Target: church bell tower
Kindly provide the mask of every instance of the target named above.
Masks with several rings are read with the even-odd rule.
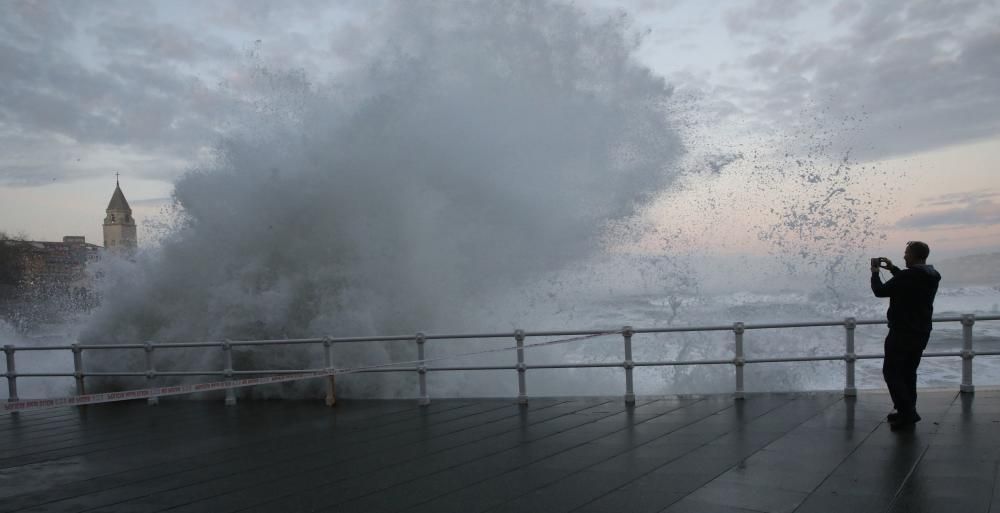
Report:
[[[103,225],[104,245],[105,249],[123,255],[130,255],[137,249],[137,229],[135,221],[132,215],[132,211],[122,191],[116,173],[116,188],[106,210],[106,215]]]

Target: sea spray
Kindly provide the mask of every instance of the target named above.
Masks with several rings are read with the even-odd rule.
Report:
[[[103,306],[86,329],[82,341],[128,343],[416,332],[475,327],[474,314],[493,296],[595,253],[608,223],[631,216],[672,181],[675,160],[682,150],[666,110],[671,90],[663,80],[635,61],[637,41],[624,15],[595,20],[575,6],[548,2],[491,2],[395,3],[379,22],[386,32],[375,36],[371,61],[327,84],[304,74],[250,63],[230,86],[239,120],[219,144],[215,159],[177,181],[174,198],[184,214],[179,230],[163,239],[163,244],[107,280]],[[316,351],[286,349],[237,353],[237,363],[243,369],[316,366]],[[411,346],[355,347],[338,352],[338,365],[413,358]],[[219,369],[220,362],[206,351],[157,353],[159,367]],[[402,393],[384,379],[363,392],[386,396]],[[96,354],[87,361],[92,368],[121,367],[125,359],[100,359]]]
[[[850,121],[813,118],[770,140],[759,138],[750,145],[702,144],[693,151],[709,182],[737,174],[742,187],[737,196],[707,196],[684,231],[647,219],[650,200],[670,189],[678,173],[695,167],[679,160],[693,137],[675,131],[677,106],[667,84],[634,61],[635,39],[624,16],[596,19],[572,6],[546,3],[473,3],[430,5],[399,3],[378,20],[363,46],[372,58],[327,82],[302,72],[260,64],[265,42],[225,85],[236,111],[214,158],[177,182],[176,197],[182,220],[158,249],[108,275],[105,308],[93,319],[83,340],[132,342],[459,331],[710,324],[722,322],[834,318],[857,312],[878,316],[879,309],[850,303],[866,281],[852,282],[851,266],[879,236],[871,214],[885,207],[869,190],[857,190],[858,177],[879,172],[850,161],[848,150],[828,144]],[[731,333],[722,333],[635,337],[636,355],[647,360],[731,358]],[[650,368],[637,373],[637,387],[647,393],[731,390],[731,367]],[[769,258],[721,258],[697,247],[733,217],[773,209],[754,232],[771,252]],[[611,393],[621,387],[621,369],[530,371],[531,393]],[[747,352],[759,355],[815,354],[842,347],[842,332],[830,330],[817,335],[794,331],[747,337]],[[432,395],[513,395],[514,372],[432,373]],[[243,370],[314,367],[323,359],[319,349],[236,350],[235,366]],[[529,351],[530,361],[621,361],[621,338],[608,337],[590,342]],[[760,389],[828,387],[830,380],[815,380],[813,367],[784,365],[772,372],[748,368],[748,387]],[[353,365],[415,358],[413,342],[337,346],[335,364]],[[348,395],[413,396],[415,384],[379,376],[341,380]],[[157,350],[157,368],[221,369],[220,351],[177,352]],[[513,342],[428,343],[430,357]],[[821,291],[814,294],[747,295],[743,291],[773,292],[783,287]],[[97,358],[87,358],[92,368],[124,368],[127,361]],[[513,354],[504,354],[461,364],[511,364]],[[661,252],[667,256],[629,256],[629,252]],[[662,197],[669,216],[679,207]],[[698,116],[697,103],[687,103],[687,114]],[[141,354],[133,353],[132,368],[141,368]]]

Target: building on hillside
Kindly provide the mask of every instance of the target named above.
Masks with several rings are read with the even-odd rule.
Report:
[[[132,256],[137,248],[137,227],[130,207],[116,179],[116,188],[108,205],[103,225],[104,247],[86,242],[84,236],[64,236],[62,242],[15,240],[0,240],[0,317],[21,326],[27,326],[61,317],[65,314],[89,310],[98,304],[96,281],[99,277],[90,264],[97,261],[106,252],[127,258]]]
[[[2,317],[21,325],[26,325],[58,317],[65,313],[85,311],[95,307],[98,301],[94,285],[95,276],[91,273],[89,265],[100,258],[101,247],[87,242],[83,236],[65,236],[62,242],[8,240],[0,241],[0,266],[4,267],[0,273],[0,313]]]
[[[20,283],[29,288],[40,287],[50,289],[58,288],[69,291],[75,288],[88,287],[89,281],[86,270],[89,263],[99,260],[101,247],[86,242],[84,236],[65,236],[62,242],[30,241],[7,240],[2,242],[8,250],[15,255],[13,263]]]

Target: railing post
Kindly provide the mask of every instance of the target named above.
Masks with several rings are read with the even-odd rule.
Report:
[[[961,323],[963,328],[963,350],[961,351],[962,363],[962,382],[959,389],[963,393],[974,393],[973,376],[973,359],[975,355],[973,348],[973,335],[972,330],[975,323],[975,314],[964,314],[961,319]]]
[[[426,383],[426,374],[427,370],[425,364],[425,349],[424,347],[426,340],[424,333],[416,333],[415,340],[417,345],[419,365],[417,369],[419,385],[419,394],[418,405],[425,406],[430,404]]]
[[[71,345],[73,355],[74,375],[76,386],[76,395],[84,395],[85,393],[84,375],[82,359],[82,349],[76,342]]]
[[[336,405],[335,384],[335,376],[331,374],[327,377],[326,395],[325,402],[328,407]],[[323,343],[325,358],[325,369],[329,372],[333,370],[332,342],[330,337],[325,337]]]
[[[15,347],[12,345],[4,345],[3,349],[6,359],[6,375],[8,383],[8,388],[9,394],[8,402],[16,402],[19,400],[17,390],[17,377],[15,361]]]
[[[156,375],[154,361],[154,346],[151,341],[147,341],[144,345],[146,368],[147,387],[152,388],[152,382]],[[159,404],[159,397],[149,397],[147,400],[147,404],[152,406]]]
[[[845,349],[846,375],[846,382],[844,392],[844,397],[853,397],[857,396],[857,391],[855,383],[855,364],[857,357],[855,350],[855,330],[857,325],[856,318],[852,317],[847,317],[844,322],[846,345]]]
[[[232,346],[231,341],[227,339],[223,343],[222,347],[224,352],[224,362],[225,366],[224,371],[224,376],[227,381],[232,380],[233,372]],[[225,405],[231,406],[236,404],[235,390],[232,388],[227,388],[225,392]]]
[[[733,362],[735,369],[736,384],[735,399],[744,399],[744,367],[745,363],[743,343],[743,336],[745,331],[744,322],[737,322],[733,324],[733,329],[735,340],[735,354]]]
[[[524,358],[524,344],[525,336],[523,330],[517,329],[514,333],[516,344],[517,367],[518,377],[518,404],[526,405],[528,401],[526,393],[526,366]]]
[[[622,366],[625,370],[626,383],[625,404],[634,406],[635,400],[633,375],[634,363],[632,353],[631,339],[634,332],[631,326],[624,326],[622,329],[624,344],[625,359]]]

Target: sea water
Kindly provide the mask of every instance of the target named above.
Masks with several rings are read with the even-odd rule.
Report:
[[[128,261],[106,258],[99,263],[102,306],[88,315],[24,334],[0,325],[3,343],[21,345],[100,344],[458,332],[675,326],[881,317],[886,303],[866,295],[868,254],[881,240],[877,222],[884,195],[856,186],[860,178],[879,171],[852,163],[849,149],[832,148],[826,135],[841,125],[789,127],[796,135],[772,147],[702,149],[691,125],[698,105],[678,117],[680,98],[667,78],[657,75],[635,57],[642,37],[626,15],[598,16],[565,3],[472,1],[453,4],[398,2],[379,10],[357,56],[330,81],[267,64],[255,50],[219,89],[231,108],[213,152],[175,182],[175,213],[159,242]],[[756,257],[795,275],[777,286],[786,273],[747,271],[741,260],[709,264],[711,249],[691,257],[695,240],[662,233],[648,212],[659,201],[670,214],[669,193],[704,154],[731,155],[710,166],[715,174],[748,183],[744,207],[777,214],[757,235],[770,252]],[[732,334],[725,331],[635,336],[635,359],[661,361],[732,358]],[[747,357],[843,353],[843,328],[752,331],[746,335]],[[750,365],[746,370],[749,390],[829,389],[842,387],[843,362]],[[731,365],[636,369],[639,393],[725,392],[733,389]],[[530,370],[530,394],[617,394],[624,388],[622,369]],[[428,377],[432,395],[515,395],[516,374],[512,371],[435,373]],[[621,337],[610,336],[528,351],[528,362],[611,362],[623,359]],[[296,347],[234,350],[234,364],[240,370],[319,367],[322,348]],[[336,366],[370,365],[415,359],[413,342],[337,345]],[[416,384],[414,375],[352,375],[339,381],[343,394],[367,397],[413,397]],[[973,313],[995,309],[997,291],[983,287],[942,288],[937,312]],[[156,351],[157,370],[221,369],[221,350],[161,351]],[[86,351],[83,362],[89,372],[146,368],[142,351]],[[57,354],[18,352],[19,372],[72,370],[72,356],[67,351]],[[443,357],[513,343],[506,339],[427,343],[428,357]],[[71,391],[72,380],[22,378],[18,382],[22,397],[63,395]],[[311,397],[322,393],[322,385],[311,382],[246,391],[251,397]],[[753,214],[711,194],[697,208],[701,221]],[[924,384],[956,383],[958,360],[925,362]],[[143,387],[176,379],[87,379],[91,390]],[[882,327],[858,328],[858,353],[878,352]],[[938,326],[931,348],[956,347],[958,326]],[[859,386],[879,386],[878,362],[859,362]],[[455,364],[512,364],[513,352],[449,361]],[[984,380],[998,380],[993,360],[978,357],[975,368]],[[984,322],[975,329],[983,344],[995,343],[996,329]],[[766,189],[788,191],[759,205],[752,200]],[[648,248],[649,238],[665,241],[662,247]]]

